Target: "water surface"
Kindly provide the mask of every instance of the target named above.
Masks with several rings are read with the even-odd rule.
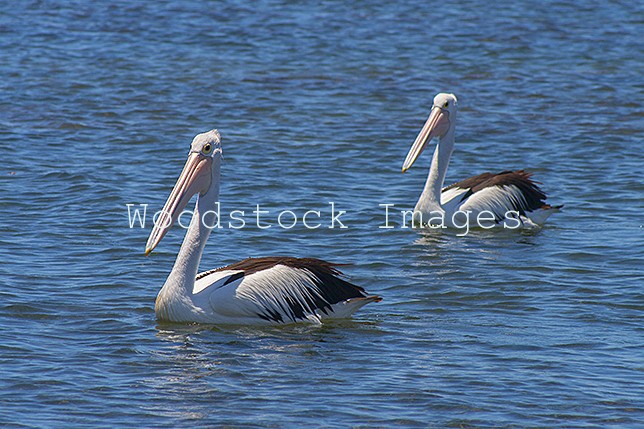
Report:
[[[6,7],[0,18],[0,256],[0,425],[4,427],[522,427],[640,427],[644,418],[644,272],[644,191],[642,165],[644,51],[641,46],[644,10],[637,3],[552,1],[496,5],[474,0],[457,4],[291,3],[123,2],[28,1]],[[223,135],[222,207],[252,211],[257,203],[272,212],[320,210],[328,223],[329,201],[345,212],[346,229],[268,228],[223,229],[213,233],[201,266],[206,270],[250,256],[310,256],[353,264],[343,269],[352,281],[384,297],[384,302],[367,306],[351,320],[324,325],[259,328],[190,326],[156,323],[153,301],[171,266],[183,233],[175,228],[149,258],[142,255],[150,227],[129,229],[126,204],[149,204],[150,211],[160,209],[178,175],[193,135],[217,127]],[[481,172],[524,168],[533,171],[554,204],[567,205],[540,232],[474,231],[462,238],[453,232],[424,232],[400,228],[383,229],[385,202],[403,210],[413,208],[427,175],[429,153],[403,176],[399,167],[428,113],[433,96],[442,90],[460,98],[456,149],[446,180],[455,181]]]

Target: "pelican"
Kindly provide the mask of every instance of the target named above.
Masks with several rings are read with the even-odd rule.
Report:
[[[402,168],[403,173],[409,169],[433,138],[438,137],[439,141],[434,152],[428,177],[423,191],[415,207],[414,215],[420,215],[422,223],[427,224],[444,222],[444,227],[462,227],[469,225],[475,226],[479,216],[487,222],[484,227],[488,228],[497,225],[503,225],[509,228],[541,226],[551,214],[559,210],[563,206],[552,206],[546,203],[546,195],[531,178],[532,174],[523,170],[502,172],[494,174],[489,172],[471,177],[443,188],[448,165],[454,148],[457,99],[453,94],[439,93],[434,99],[430,115],[409,151]],[[483,220],[478,226],[483,226]]]
[[[319,259],[286,257],[249,258],[231,265],[197,274],[204,248],[211,231],[204,216],[215,209],[219,194],[222,153],[221,138],[217,129],[196,136],[192,142],[186,163],[153,228],[146,245],[146,256],[154,250],[195,194],[199,193],[191,221],[173,267],[155,302],[155,315],[160,321],[218,324],[280,324],[296,322],[320,323],[326,318],[346,318],[366,304],[382,300],[379,296],[366,294],[365,290],[343,279],[337,265]]]

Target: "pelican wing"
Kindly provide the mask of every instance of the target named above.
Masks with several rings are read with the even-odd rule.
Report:
[[[333,264],[312,258],[292,258],[277,257],[273,258],[251,258],[223,268],[220,272],[224,272],[227,280],[217,280],[222,286],[213,290],[209,297],[209,303],[214,313],[245,323],[251,319],[282,323],[287,323],[308,320],[318,324],[323,317],[345,317],[344,310],[338,312],[338,304],[349,313],[369,302],[380,300],[379,296],[368,296],[363,289],[340,278],[341,274]],[[347,306],[348,301],[354,303]],[[219,273],[215,271],[210,275]]]
[[[497,174],[485,173],[469,178],[444,188],[442,192],[446,195],[454,194],[458,196],[452,199],[458,206],[458,210],[465,211],[470,211],[475,214],[484,211],[493,212],[497,221],[503,220],[509,211],[517,212],[522,216],[539,209],[550,208],[545,202],[546,196],[541,190],[536,182],[531,179],[531,173],[519,169],[519,171],[505,171]],[[456,192],[466,190],[465,192]]]
[[[193,294],[197,295],[207,290],[216,290],[244,277],[243,271],[239,270],[224,270],[218,269],[201,273],[197,275],[193,289]]]

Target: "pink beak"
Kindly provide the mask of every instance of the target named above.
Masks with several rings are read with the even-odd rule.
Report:
[[[147,256],[156,247],[179,216],[191,199],[196,193],[205,194],[210,187],[212,179],[212,173],[211,173],[213,161],[211,157],[208,157],[192,151],[189,155],[183,170],[176,183],[155,223],[147,242],[145,254]]]
[[[437,106],[434,106],[426,122],[418,135],[407,156],[403,165],[402,170],[403,173],[410,168],[423,151],[431,139],[437,136],[440,137],[444,135],[449,129],[450,125],[449,116],[449,112]]]

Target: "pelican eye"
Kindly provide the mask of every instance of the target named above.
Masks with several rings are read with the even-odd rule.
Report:
[[[448,108],[449,106],[449,102],[447,101],[443,104],[443,108]]]
[[[211,144],[209,143],[208,143],[204,145],[202,149],[202,153],[205,155],[209,155],[212,151],[213,149]]]

